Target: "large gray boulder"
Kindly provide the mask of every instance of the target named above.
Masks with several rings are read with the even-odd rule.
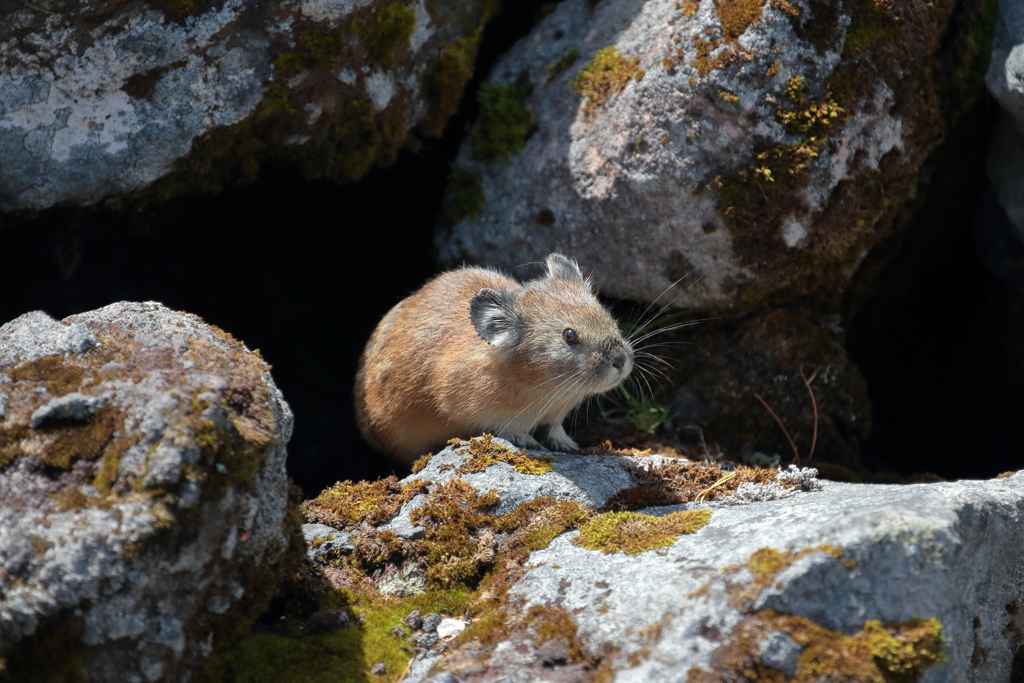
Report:
[[[183,190],[215,190],[228,179],[252,180],[264,158],[286,158],[301,161],[306,175],[356,179],[374,164],[390,164],[417,124],[426,135],[438,135],[456,106],[471,72],[485,11],[483,0],[451,7],[421,0],[298,0],[253,4],[238,0],[148,2],[124,0],[99,4],[67,0],[43,0],[35,3],[3,3],[0,10],[0,211],[88,204],[137,192],[162,179],[152,196],[168,197]]]
[[[157,303],[121,303],[56,321],[41,312],[28,313],[0,328],[0,660],[14,680],[79,680],[121,682],[186,681],[218,641],[248,624],[267,604],[298,533],[297,522],[286,517],[289,493],[284,464],[293,418],[262,359],[233,338],[192,315],[172,311]]]
[[[831,3],[806,0],[602,0],[566,0],[500,60],[491,73],[493,113],[483,98],[481,122],[460,151],[453,203],[454,221],[436,239],[443,260],[466,260],[512,270],[557,250],[574,255],[608,296],[652,301],[679,279],[683,284],[661,299],[674,305],[752,310],[774,296],[773,303],[843,290],[871,247],[900,227],[906,203],[914,196],[918,169],[946,129],[942,111],[975,92],[964,78],[986,56],[968,57],[940,47],[940,40],[976,39],[986,29],[970,21],[950,22],[951,3]],[[516,101],[527,116],[510,114]]]
[[[849,484],[819,480],[811,467],[779,472],[682,462],[659,456],[532,453],[538,460],[509,459],[517,451],[498,439],[453,444],[404,481],[342,482],[305,505],[321,521],[338,514],[336,525],[306,525],[314,563],[333,582],[399,597],[361,603],[365,619],[358,636],[366,649],[344,655],[355,668],[392,656],[409,666],[406,681],[436,683],[570,681],[737,683],[750,680],[853,683],[905,681],[1002,683],[1018,673],[1024,653],[1024,471],[991,480],[897,486]],[[456,571],[468,560],[482,569],[464,606],[435,614],[430,628],[413,612],[399,624],[375,614],[406,615],[413,605],[448,605]],[[227,658],[237,675],[263,667],[261,636]],[[315,652],[329,641],[282,640],[299,651]],[[665,495],[681,496],[681,504],[654,506],[643,502]],[[665,538],[659,524],[681,525]]]
[[[744,681],[758,671],[764,680],[853,681],[898,680],[1004,682],[1024,652],[1024,581],[1019,570],[1024,558],[1024,472],[998,480],[900,486],[860,485],[823,481],[819,489],[774,496],[734,496],[704,505],[711,510],[710,522],[696,533],[681,536],[670,547],[629,555],[574,546],[577,531],[569,531],[529,556],[528,569],[503,599],[506,634],[477,630],[486,647],[468,636],[440,659],[436,653],[424,654],[411,679],[436,682],[601,680],[623,682]],[[496,465],[471,484],[480,491],[500,486],[507,476]],[[655,517],[700,506],[692,504],[641,510]],[[562,615],[562,629],[555,636],[543,615]],[[556,471],[566,456],[557,455]]]

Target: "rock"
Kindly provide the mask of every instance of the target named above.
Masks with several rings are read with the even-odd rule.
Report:
[[[466,628],[467,623],[460,619],[445,618],[441,620],[436,629],[437,634],[440,639],[444,639],[452,637],[462,632]]]
[[[345,554],[352,552],[352,534],[338,530],[323,524],[303,524],[302,531],[307,547],[307,557],[312,564],[327,564]]]
[[[370,670],[371,674],[378,675],[383,675],[387,673],[387,669],[386,664],[382,662],[378,662],[373,665]]]
[[[106,398],[101,396],[88,396],[74,392],[55,399],[37,409],[31,416],[29,426],[34,429],[50,422],[67,421],[82,422],[97,412],[106,402]]]
[[[963,106],[975,99],[983,56],[946,50],[942,45],[984,43],[989,26],[974,20],[950,20],[951,7],[918,0],[900,5],[877,4],[863,13],[852,4],[797,0],[563,1],[498,62],[481,92],[481,116],[459,152],[448,198],[448,217],[439,227],[436,242],[441,260],[501,267],[522,279],[553,250],[573,255],[607,297],[657,303],[652,310],[698,308],[711,319],[676,333],[691,345],[668,359],[689,384],[681,419],[700,420],[708,439],[731,451],[750,441],[763,453],[790,453],[790,447],[754,397],[759,394],[779,413],[791,433],[811,434],[815,417],[798,372],[822,365],[837,381],[818,383],[819,459],[856,464],[872,418],[865,381],[845,351],[843,333],[835,319],[850,309],[848,292],[868,293],[876,286],[877,268],[860,269],[878,244],[889,244],[907,223],[908,205],[918,192],[919,169]],[[969,0],[978,17],[991,16],[979,0]]]
[[[350,625],[351,621],[348,614],[343,609],[333,609],[315,613],[309,620],[309,627],[312,632],[317,633],[323,633],[342,628],[346,628]]]
[[[548,15],[496,64],[483,91],[480,120],[459,152],[451,206],[452,222],[436,238],[441,258],[454,263],[464,259],[522,274],[520,264],[542,261],[553,250],[574,255],[606,295],[686,307],[756,311],[766,300],[794,302],[813,292],[842,291],[870,249],[898,229],[906,202],[914,196],[919,167],[947,129],[941,111],[946,84],[970,101],[977,86],[946,73],[939,41],[947,33],[985,32],[971,21],[950,22],[951,6],[917,1],[901,5],[897,15],[887,4],[862,13],[852,5],[793,0],[766,2],[567,0]],[[984,56],[948,55],[969,71]]]
[[[780,631],[773,631],[757,644],[761,654],[761,662],[767,666],[783,672],[787,680],[794,676],[798,659],[802,650],[801,646],[786,634]]]
[[[98,6],[63,0],[50,0],[44,5],[7,2],[0,10],[0,176],[0,211],[48,208],[55,205],[86,205],[150,189],[145,198],[172,196],[185,190],[217,191],[226,180],[252,181],[264,159],[285,159],[299,162],[308,176],[356,180],[373,165],[388,165],[416,127],[427,136],[439,136],[472,72],[480,30],[490,13],[484,0],[449,7],[427,2],[305,0],[264,5],[231,0],[216,3],[111,1]]]
[[[825,482],[822,489],[781,500],[715,508],[705,528],[679,537],[670,547],[633,556],[585,549],[571,543],[578,532],[567,532],[530,556],[529,569],[508,592],[507,621],[520,624],[482,650],[471,638],[445,656],[435,668],[453,673],[464,681],[546,681],[541,626],[563,638],[581,652],[566,659],[563,670],[599,667],[609,681],[744,681],[742,671],[773,669],[806,681],[810,661],[823,673],[843,665],[834,658],[859,656],[874,657],[925,681],[1005,681],[1024,650],[1024,614],[1021,610],[1024,503],[1024,471],[998,480],[895,486],[860,485]]]
[[[422,629],[426,632],[435,632],[442,620],[441,614],[431,613],[423,616]]]
[[[17,681],[37,675],[95,681],[187,681],[224,634],[243,627],[264,609],[290,558],[298,527],[286,518],[289,493],[284,464],[293,418],[262,360],[230,336],[192,315],[172,311],[159,304],[121,302],[57,322],[36,311],[0,327],[0,371],[8,406],[0,428],[0,659]],[[242,402],[227,399],[244,394]]]

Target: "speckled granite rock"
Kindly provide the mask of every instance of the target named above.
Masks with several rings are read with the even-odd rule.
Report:
[[[557,250],[575,256],[608,296],[652,301],[677,279],[689,277],[673,300],[677,306],[754,308],[782,290],[789,301],[813,292],[842,291],[870,248],[900,226],[905,205],[915,192],[918,168],[946,130],[942,110],[956,97],[972,98],[978,83],[964,80],[985,58],[967,58],[948,45],[985,28],[964,19],[949,25],[952,2],[865,3],[798,0],[602,0],[565,0],[495,66],[489,81],[509,91],[532,117],[533,130],[519,151],[512,126],[495,121],[462,146],[457,163],[465,170],[455,191],[456,223],[438,234],[441,259],[472,261],[513,270]],[[587,69],[594,84],[573,87]],[[505,140],[496,151],[482,142]],[[519,126],[519,143],[531,130]]]
[[[298,530],[298,520],[287,521],[288,485],[284,465],[293,417],[260,357],[196,316],[171,311],[159,304],[123,302],[56,322],[41,312],[28,313],[0,328],[0,387],[6,404],[0,427],[0,658],[16,681],[46,671],[49,680],[130,681],[186,681],[219,638],[257,615],[266,605]]]
[[[574,530],[558,537],[545,549],[531,553],[528,572],[509,590],[508,620],[529,624],[531,610],[563,615],[564,628],[554,634],[522,627],[484,646],[469,639],[440,659],[418,663],[410,680],[455,683],[494,681],[734,682],[750,680],[776,680],[788,668],[798,681],[850,681],[883,680],[865,670],[836,665],[838,652],[872,661],[872,652],[898,670],[897,655],[884,644],[885,629],[909,641],[934,628],[941,622],[945,661],[931,662],[939,650],[919,643],[908,651],[922,660],[901,672],[928,682],[1005,682],[1024,648],[1024,472],[1000,480],[901,486],[860,485],[825,482],[822,489],[779,500],[741,505],[712,504],[711,522],[695,534],[680,536],[672,546],[631,557],[573,546]],[[646,513],[662,515],[679,508],[649,508]]]
[[[272,3],[116,0],[112,2],[44,0],[0,5],[0,183],[0,211],[89,204],[138,191],[163,178],[153,192],[164,198],[185,189],[213,190],[228,179],[252,179],[264,158],[299,159],[308,175],[356,179],[372,165],[390,163],[417,123],[426,135],[439,135],[472,71],[480,25],[486,20],[483,0],[451,6],[431,0],[293,0]]]

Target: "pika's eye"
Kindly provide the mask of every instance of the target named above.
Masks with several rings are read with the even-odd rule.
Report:
[[[577,334],[572,328],[568,328],[564,330],[562,335],[565,342],[570,345],[574,345],[579,343],[579,339]]]

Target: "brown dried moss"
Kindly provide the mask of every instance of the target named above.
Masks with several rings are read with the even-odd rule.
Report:
[[[675,463],[665,463],[647,468],[634,465],[629,467],[635,485],[620,491],[607,501],[603,509],[609,511],[639,510],[647,507],[678,504],[694,501],[700,495],[702,500],[710,501],[734,494],[740,483],[768,484],[775,482],[779,470],[774,468],[757,468],[738,466],[730,473],[715,464]],[[786,488],[799,488],[799,482],[776,482]]]
[[[321,523],[341,529],[350,529],[364,522],[374,525],[383,523],[395,516],[401,507],[419,493],[426,493],[428,483],[417,481],[402,485],[394,475],[377,481],[341,481],[326,489],[314,499],[302,502],[301,509],[308,522]]]

